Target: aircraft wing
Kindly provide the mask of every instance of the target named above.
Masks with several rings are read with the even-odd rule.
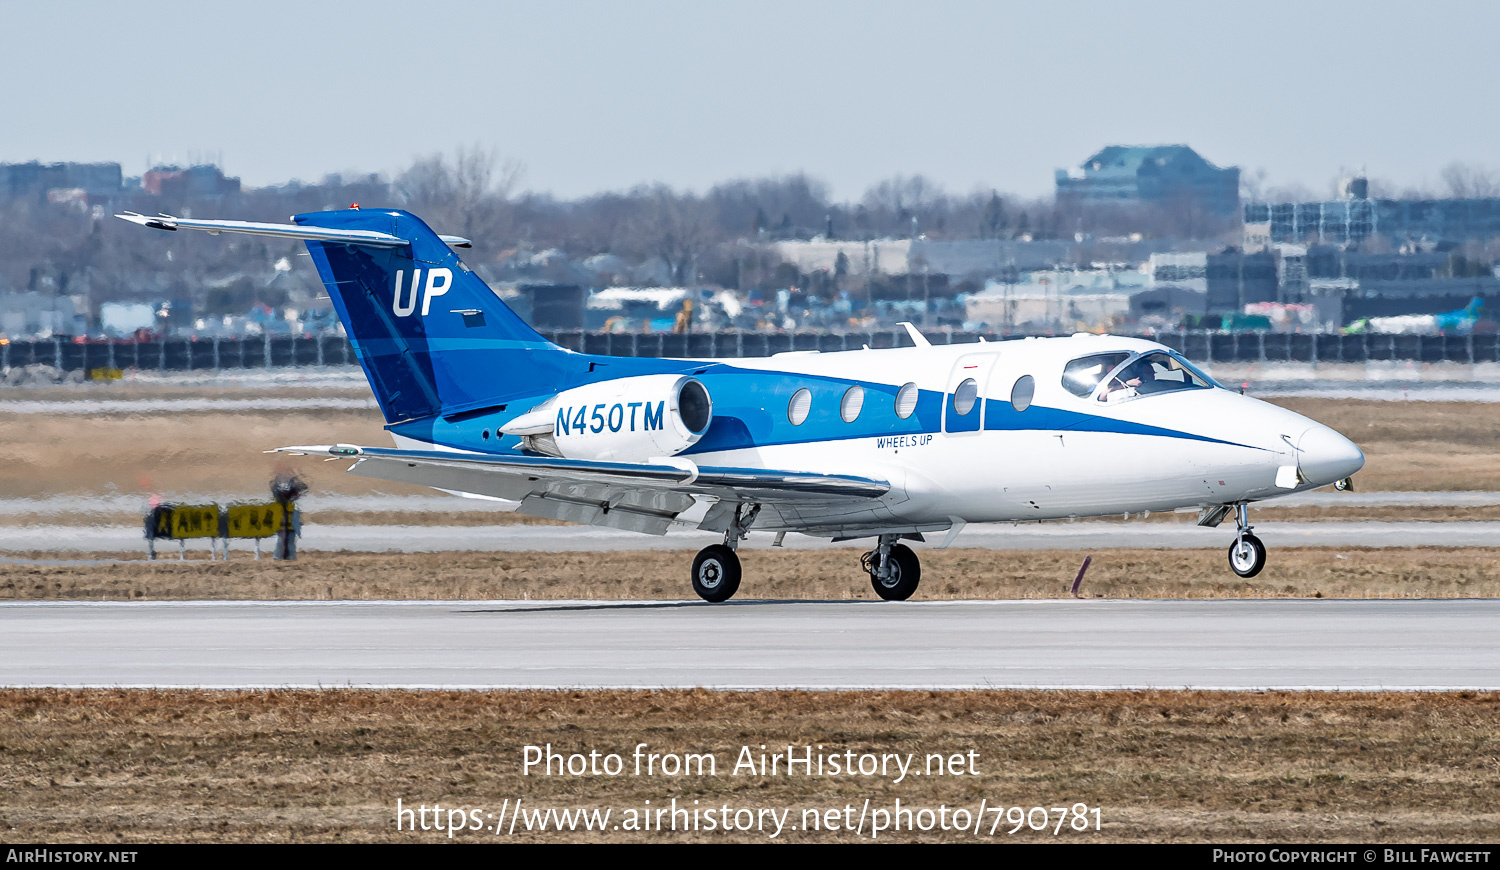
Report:
[[[891,490],[888,482],[862,477],[761,469],[701,466],[679,459],[644,464],[578,460],[515,454],[484,454],[336,445],[280,447],[277,452],[357,460],[348,471],[359,475],[520,502],[519,513],[662,535],[677,517],[696,503],[695,496],[709,496],[723,503],[754,502],[773,510],[880,498]],[[720,511],[710,510],[699,528],[716,528]]]

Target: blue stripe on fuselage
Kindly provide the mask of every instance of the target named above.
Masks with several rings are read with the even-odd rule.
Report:
[[[1181,431],[1079,412],[1034,405],[1024,411],[1016,411],[1008,400],[985,399],[985,431],[1036,430],[1061,431],[1081,431],[1145,435],[1193,440],[1244,447],[1251,446]]]
[[[570,354],[570,368],[576,367],[574,384],[666,370],[694,373],[707,387],[713,403],[713,421],[707,433],[683,455],[690,455],[775,446],[889,436],[940,434],[942,412],[948,393],[921,390],[915,412],[905,420],[895,416],[896,385],[820,376],[741,368],[731,365],[689,361],[598,357]],[[1128,434],[1182,439],[1245,447],[1250,446],[1169,428],[1137,423],[1078,411],[1035,405],[1017,412],[1008,400],[984,399],[984,431],[1065,431]],[[480,435],[527,410],[546,396],[515,403],[505,411],[452,423],[431,419],[389,427],[395,432],[432,443],[485,452],[507,453],[516,450],[516,439],[482,439]],[[843,394],[854,384],[865,388],[862,412],[854,422],[843,422],[839,410]],[[804,387],[812,393],[809,415],[801,425],[792,425],[786,413],[793,394]],[[597,363],[594,372],[586,372],[590,361]]]

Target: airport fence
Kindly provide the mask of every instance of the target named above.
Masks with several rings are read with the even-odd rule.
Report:
[[[335,333],[309,336],[266,336],[246,338],[170,338],[152,341],[93,341],[82,343],[62,338],[11,341],[0,346],[0,370],[42,364],[64,371],[125,370],[173,372],[190,371],[225,371],[356,364],[355,353],[346,338]],[[1356,363],[1390,361],[1477,363],[1500,362],[1500,336],[1488,334],[1456,335],[1256,333],[1232,333],[1182,329],[1144,336],[1168,345],[1193,360],[1205,362],[1245,362]],[[546,338],[575,351],[616,356],[711,358],[761,357],[784,352],[835,351],[910,346],[913,342],[903,329],[834,334],[816,333],[599,333],[579,331],[542,331]],[[971,332],[933,332],[926,335],[933,344],[958,344],[1023,338]]]

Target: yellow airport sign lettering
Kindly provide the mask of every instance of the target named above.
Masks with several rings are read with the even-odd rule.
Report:
[[[258,505],[242,505],[232,506],[227,509],[228,523],[228,538],[257,538],[273,536],[281,527],[283,522],[284,510],[280,504],[270,503]]]
[[[171,520],[171,537],[179,539],[219,536],[219,513],[217,505],[201,506],[180,506],[173,506],[170,514]]]

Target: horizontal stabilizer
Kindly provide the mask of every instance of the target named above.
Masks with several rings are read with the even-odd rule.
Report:
[[[214,235],[229,233],[288,239],[336,242],[381,248],[394,248],[408,245],[410,241],[395,235],[369,230],[326,228],[313,226],[226,220],[193,220],[166,215],[148,216],[128,211],[115,217],[150,228],[172,231],[183,230],[198,230]],[[456,236],[438,236],[442,241],[450,246],[467,248],[473,246],[470,240]]]

